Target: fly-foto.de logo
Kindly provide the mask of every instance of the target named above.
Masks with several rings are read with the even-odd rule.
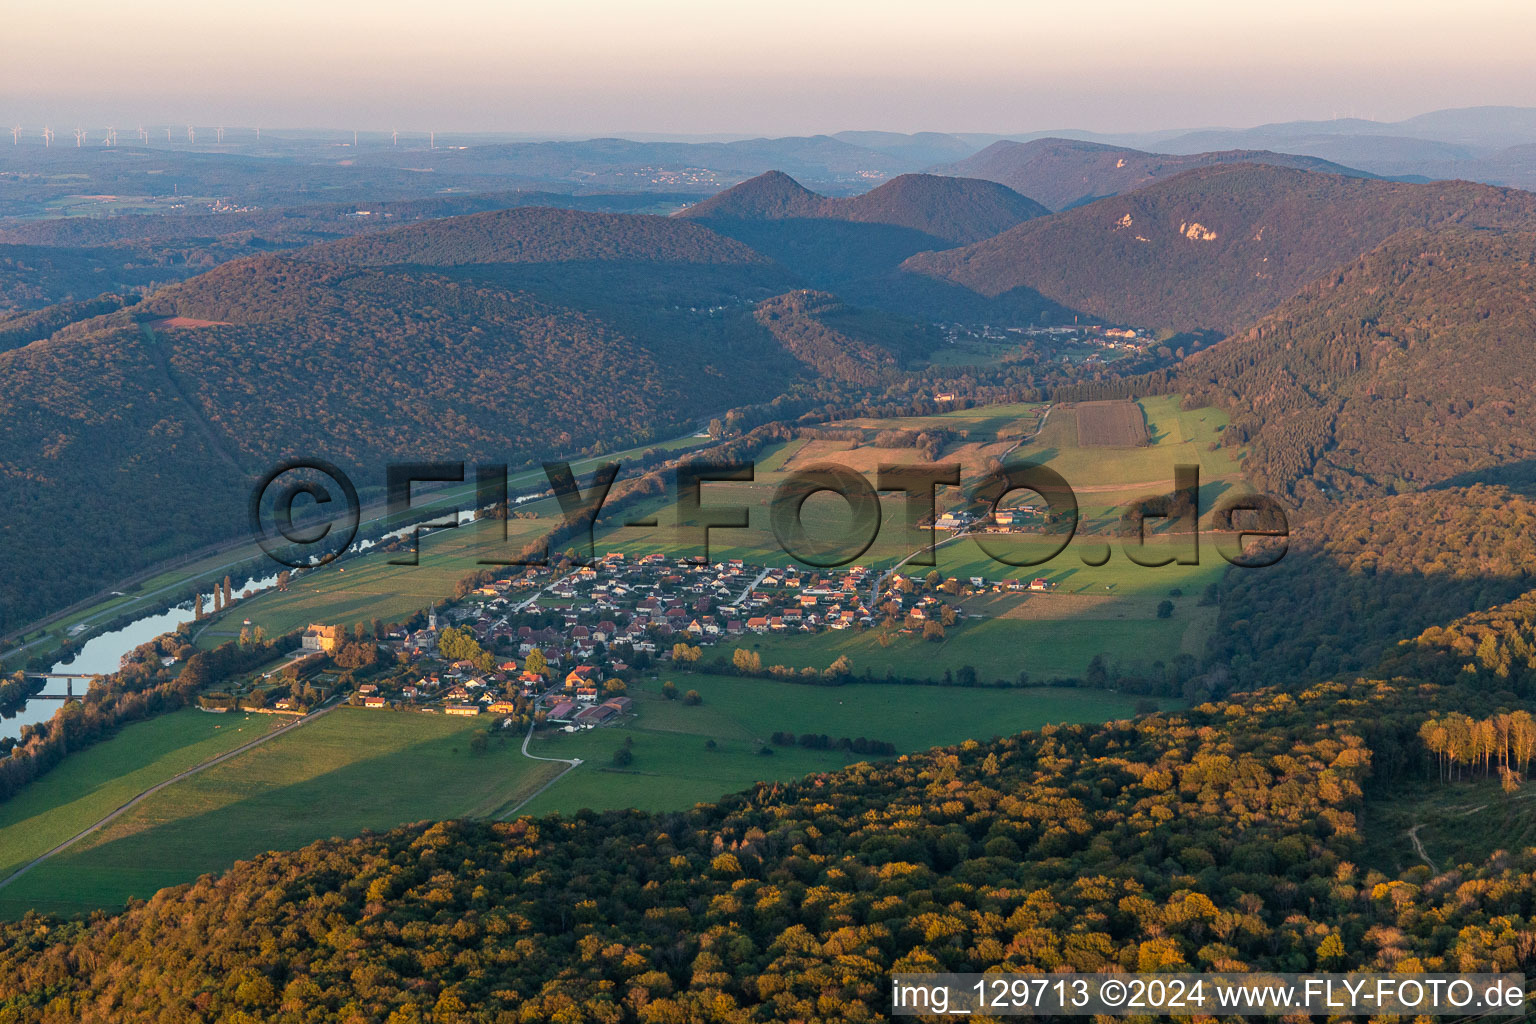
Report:
[[[767,503],[767,522],[780,552],[804,564],[827,569],[849,565],[865,555],[886,530],[900,534],[886,539],[908,565],[935,566],[939,533],[968,538],[996,563],[1016,567],[1039,566],[1059,556],[1077,536],[1082,517],[1076,492],[1061,474],[1044,464],[1020,462],[992,468],[964,486],[959,462],[880,464],[872,475],[829,462],[782,474]],[[418,564],[420,530],[456,527],[463,512],[477,510],[501,521],[504,543],[508,509],[533,500],[553,498],[561,513],[545,537],[519,549],[484,553],[479,565],[546,565],[557,543],[577,562],[594,561],[599,520],[623,530],[665,531],[669,549],[700,552],[707,562],[712,538],[722,531],[753,529],[752,508],[719,493],[758,480],[755,462],[694,460],[678,465],[672,473],[668,524],[657,514],[655,488],[635,479],[620,481],[620,462],[599,463],[583,485],[568,462],[544,462],[542,485],[515,494],[506,464],[477,464],[460,506],[433,503],[428,521],[413,489],[418,485],[465,485],[471,477],[466,462],[402,462],[385,467],[381,522],[385,531],[411,536],[410,550],[389,559],[393,565]],[[309,459],[284,462],[259,480],[250,495],[249,514],[254,538],[273,560],[294,567],[326,564],[352,548],[364,518],[358,490],[347,474],[328,461]],[[1176,465],[1170,491],[1133,501],[1121,509],[1115,534],[1126,557],[1141,567],[1200,564],[1201,512],[1199,466]],[[1275,564],[1286,554],[1289,529],[1284,507],[1266,494],[1225,495],[1214,507],[1205,531],[1220,556],[1232,565],[1251,569]],[[835,537],[806,526],[805,503],[818,494],[833,494],[847,506]],[[1108,542],[1081,546],[1084,564],[1101,566],[1111,556]],[[939,513],[939,488],[961,488],[963,500],[955,509]],[[895,501],[898,512],[887,518],[882,494]]]

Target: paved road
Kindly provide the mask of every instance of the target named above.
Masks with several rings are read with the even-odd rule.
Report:
[[[888,569],[878,574],[871,588],[870,607],[873,612],[879,599],[879,594],[884,581],[908,562],[919,555],[928,552],[936,552],[938,548],[970,536],[970,531],[962,529],[953,533],[948,537],[930,545],[926,545],[910,553],[897,562]]]
[[[508,820],[521,809],[583,763],[581,758],[566,759],[542,757],[528,753],[528,746],[534,731],[535,724],[531,722],[521,748],[523,756],[536,761],[558,762],[568,765],[561,772],[512,808],[500,816],[499,820]]]
[[[0,888],[7,886],[40,864],[100,830],[146,799],[178,781],[190,777],[252,749],[302,725],[334,710],[339,704],[334,703],[299,718],[241,746],[221,754],[173,776],[141,792],[90,826],[31,861],[0,882]]]
[[[770,568],[764,567],[756,578],[745,586],[742,592],[735,600],[735,604],[739,607],[749,598],[753,589],[760,584],[770,571]]]

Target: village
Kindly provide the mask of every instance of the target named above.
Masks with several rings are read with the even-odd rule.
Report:
[[[572,731],[614,724],[637,712],[627,686],[640,674],[694,668],[712,646],[733,647],[735,670],[761,671],[763,667],[741,644],[755,635],[787,635],[884,627],[934,640],[967,618],[957,599],[990,592],[1050,591],[1046,579],[990,581],[978,576],[963,580],[850,567],[832,572],[748,565],[738,559],[713,562],[652,554],[632,559],[615,552],[590,565],[540,567],[486,581],[462,597],[434,608],[411,623],[372,635],[359,626],[310,624],[286,671],[293,681],[337,666],[348,667],[348,700],[356,707],[487,718],[489,728],[547,726]],[[305,709],[297,684],[293,696],[276,700],[271,709],[280,713]]]

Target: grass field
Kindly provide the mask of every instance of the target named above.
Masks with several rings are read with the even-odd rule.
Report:
[[[1465,863],[1481,864],[1496,850],[1514,851],[1536,845],[1536,793],[1525,787],[1512,794],[1503,793],[1498,781],[1480,780],[1451,783],[1427,782],[1405,788],[1387,799],[1369,799],[1360,817],[1360,826],[1367,843],[1360,859],[1363,867],[1379,870],[1393,877],[1419,866],[1427,869],[1408,833],[1413,830],[1436,869],[1442,873]]]
[[[540,518],[507,520],[507,541],[502,542],[500,521],[482,520],[451,529],[422,532],[418,566],[391,566],[390,559],[403,557],[401,553],[373,552],[296,576],[287,591],[268,591],[237,604],[226,616],[211,618],[197,635],[199,647],[212,648],[238,635],[241,621],[247,617],[273,637],[315,622],[336,623],[348,626],[377,617],[386,622],[399,622],[453,594],[460,578],[485,568],[480,559],[511,556],[526,542],[541,536],[552,525],[547,513],[558,510],[552,499],[523,507],[543,512]]]
[[[971,538],[939,546],[935,567],[943,577],[1000,579],[1045,577],[1058,588],[1050,594],[966,603],[987,618],[961,626],[943,645],[898,635],[883,643],[876,631],[754,638],[742,643],[760,651],[766,664],[824,667],[842,654],[853,659],[855,670],[939,678],[968,664],[984,678],[1016,678],[1021,669],[1042,680],[1080,676],[1096,654],[1124,664],[1166,663],[1181,653],[1200,654],[1213,623],[1212,611],[1196,602],[1226,566],[1207,537],[1199,545],[1200,564],[1150,567],[1133,563],[1114,531],[1126,504],[1171,489],[1176,464],[1201,467],[1201,508],[1207,524],[1216,501],[1228,491],[1247,488],[1240,475],[1240,452],[1213,446],[1226,426],[1226,416],[1213,409],[1183,410],[1174,396],[1129,403],[1095,403],[1052,412],[1035,432],[1040,407],[1025,405],[985,407],[929,417],[892,420],[861,419],[835,425],[870,431],[941,426],[971,432],[964,444],[939,458],[960,457],[968,477],[979,469],[979,459],[1013,449],[1008,458],[1042,462],[1063,475],[1076,491],[1083,518],[1075,544],[1043,565],[1017,568],[995,560]],[[912,451],[864,448],[842,453],[830,442],[793,442],[760,466],[754,484],[708,484],[709,501],[748,506],[754,520],[751,530],[716,532],[710,555],[783,563],[767,524],[766,503],[785,470],[805,463],[809,454],[868,472],[877,461],[903,461]],[[880,535],[859,563],[887,567],[907,552],[900,542],[901,500],[894,494],[883,499]],[[846,535],[852,524],[843,501],[829,495],[806,502],[804,519],[813,538]],[[1147,445],[1082,444],[1078,412],[1085,408],[1105,411],[1101,442],[1117,429],[1127,441],[1145,435]],[[1014,561],[1034,561],[1055,548],[1056,541],[1026,536],[991,540]],[[636,553],[665,545],[668,521],[664,510],[654,537],[626,536],[619,546]],[[1147,556],[1181,541],[1152,535]],[[1167,599],[1175,605],[1171,619],[1157,619],[1157,605]],[[989,437],[1030,435],[1029,441],[985,443]],[[1095,596],[1093,604],[1063,600],[1070,595]],[[908,570],[925,576],[929,567],[911,564]]]
[[[494,740],[485,754],[471,754],[467,741],[482,721],[341,708],[244,754],[174,784],[0,891],[0,916],[15,917],[30,909],[68,914],[117,905],[272,849],[293,849],[320,838],[350,836],[418,820],[509,814],[564,767],[521,757],[518,735]],[[756,751],[777,730],[885,740],[903,751],[1015,733],[1051,722],[1101,721],[1130,715],[1138,699],[1108,692],[1054,689],[987,689],[862,685],[823,687],[701,674],[674,676],[680,689],[698,689],[704,702],[696,707],[663,698],[659,679],[634,686],[639,716],[618,727],[536,738],[531,753],[587,762],[518,810],[518,814],[605,808],[680,809],[748,787],[759,780],[787,780],[839,768],[862,758],[848,753],[785,747],[766,757]],[[73,758],[46,780],[4,807],[0,852],[15,867],[93,823],[143,788],[234,745],[273,723],[264,716],[215,716],[189,711],[154,720]],[[612,767],[613,753],[630,738],[635,761],[624,771]]]
[[[164,789],[94,835],[40,866],[0,892],[0,915],[15,916],[30,908],[68,913],[142,897],[271,849],[293,849],[320,838],[354,835],[417,820],[491,815],[520,801],[557,773],[561,765],[525,759],[518,749],[521,736],[494,741],[484,754],[471,754],[468,741],[485,720],[361,710],[343,707],[257,748]],[[64,808],[34,817],[32,826],[60,831],[49,819],[63,812],[72,824],[83,816]]]
[[[661,698],[659,681],[631,688],[640,714],[625,726],[540,737],[529,750],[544,757],[581,758],[586,762],[523,809],[527,813],[634,807],[656,810],[686,807],[767,780],[786,780],[864,760],[858,755],[793,747],[777,748],[771,757],[755,753],[777,730],[889,741],[903,752],[1014,733],[1054,722],[1097,722],[1131,715],[1136,698],[1099,691],[1056,689],[968,689],[920,686],[853,685],[829,687],[698,673],[670,676],[680,690],[697,689],[704,702],[694,707]],[[633,740],[634,761],[622,770],[612,766],[613,754],[628,738]]]
[[[0,878],[8,877],[16,869],[91,825],[148,787],[261,735],[284,722],[275,716],[214,714],[188,709],[128,725],[112,738],[66,758],[61,764],[0,806]],[[0,899],[9,893],[0,889]]]
[[[764,665],[824,668],[842,655],[851,659],[855,673],[938,679],[969,665],[985,680],[1016,680],[1022,671],[1038,682],[1082,676],[1095,654],[1126,667],[1172,661],[1180,652],[1198,656],[1213,625],[1216,608],[1199,604],[1203,589],[1219,570],[1219,559],[1206,543],[1198,566],[1139,567],[1119,554],[1100,567],[1081,565],[1050,570],[1055,563],[1038,573],[1058,585],[1048,593],[981,594],[956,602],[972,617],[950,628],[943,642],[924,641],[920,636],[881,629],[830,631],[814,634],[757,634],[734,645],[758,652]],[[941,559],[940,572],[964,578],[973,572],[997,578],[996,565],[983,557],[965,563]],[[1164,599],[1174,605],[1170,618],[1158,618],[1156,608]],[[1030,572],[1016,571],[1012,574],[1032,579]]]

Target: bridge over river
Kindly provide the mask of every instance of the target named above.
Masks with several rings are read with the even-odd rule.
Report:
[[[61,679],[65,680],[65,693],[39,693],[30,695],[26,700],[82,700],[91,680],[102,677],[102,674],[77,673],[73,674],[57,673],[24,673],[26,678],[46,680]],[[86,680],[86,685],[77,695],[74,685],[75,680]]]

